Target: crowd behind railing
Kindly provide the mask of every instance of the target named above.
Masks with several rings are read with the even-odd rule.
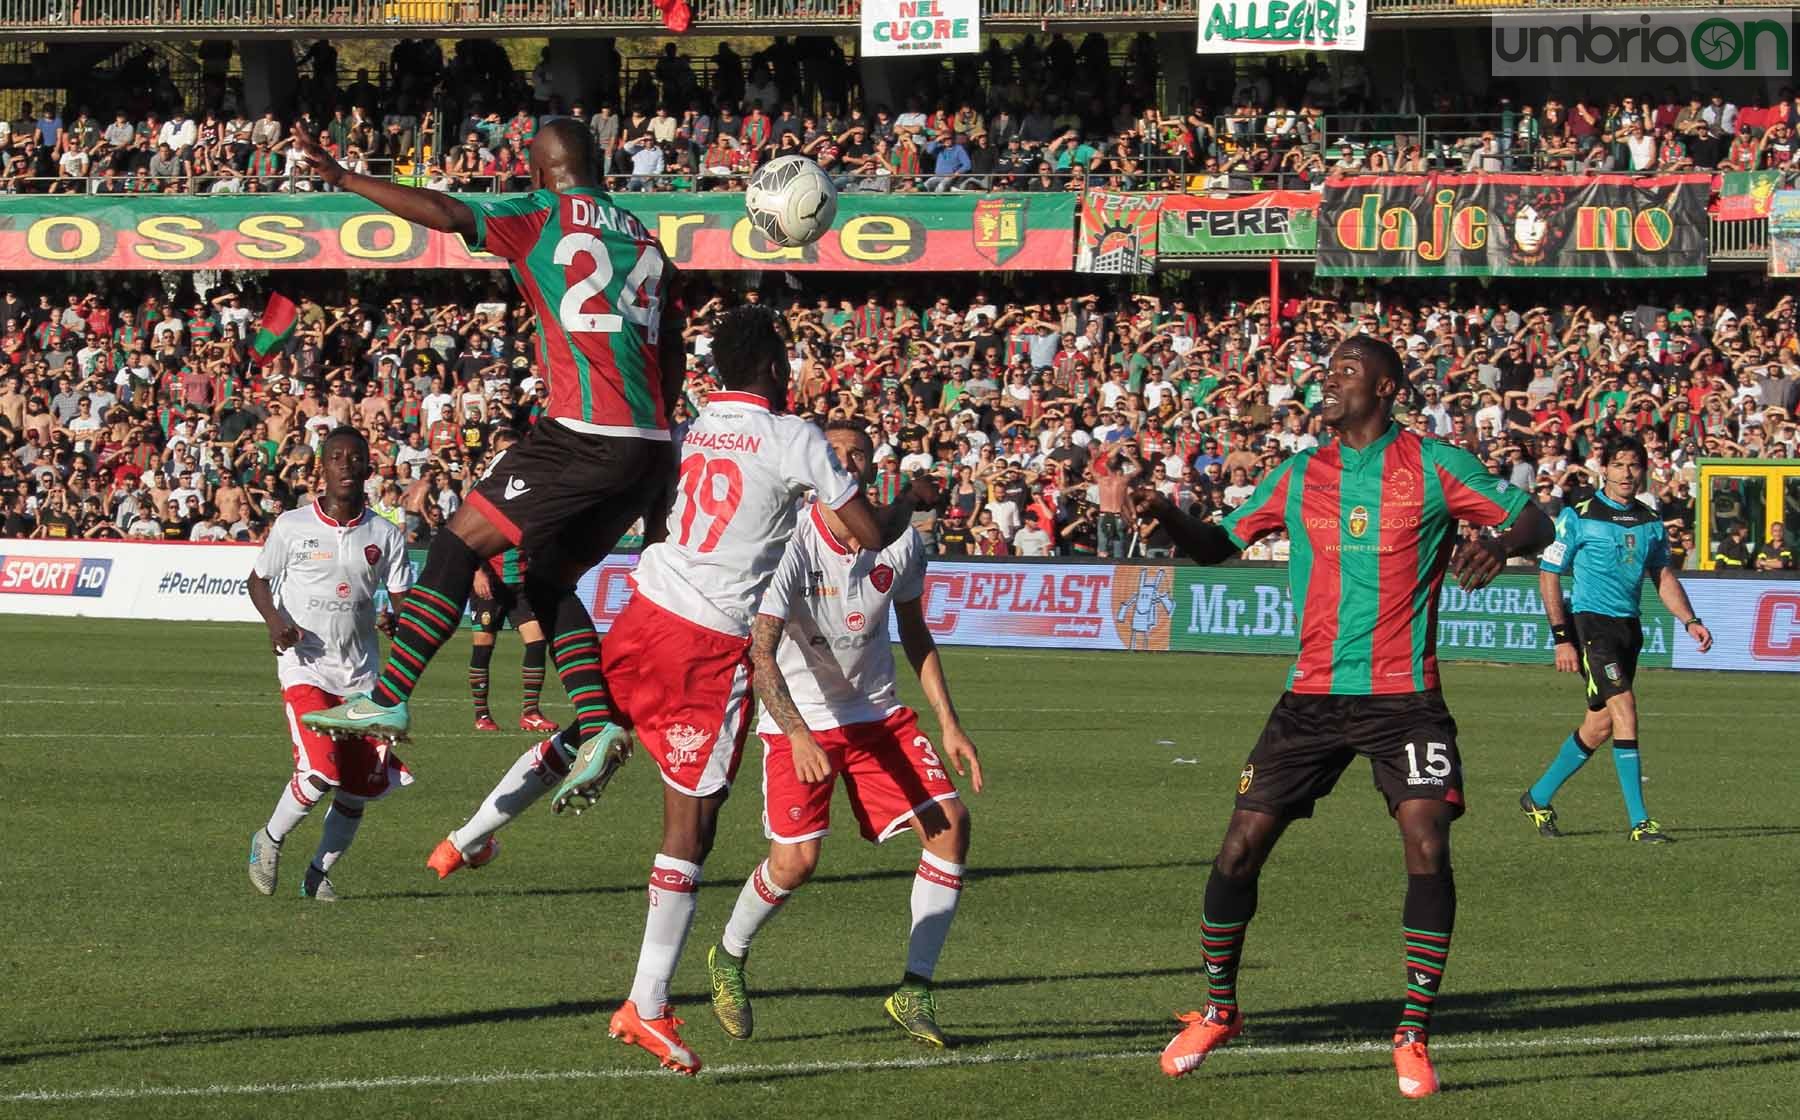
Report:
[[[977,278],[935,276],[922,296],[901,286],[863,293],[850,278],[816,277],[788,306],[795,410],[819,418],[862,419],[875,435],[880,500],[923,471],[941,479],[946,498],[916,522],[934,550],[949,555],[1167,555],[1169,539],[1130,506],[1128,480],[1150,483],[1202,515],[1223,516],[1281,459],[1328,437],[1317,418],[1324,362],[1339,339],[1364,331],[1392,341],[1409,375],[1397,412],[1400,423],[1466,447],[1552,511],[1591,492],[1598,439],[1617,430],[1641,435],[1651,454],[1645,497],[1666,518],[1678,563],[1711,546],[1724,567],[1792,566],[1734,510],[1695,542],[1693,470],[1700,456],[1796,457],[1800,353],[1794,297],[1755,279],[1476,288],[1321,281],[1273,306],[1241,277],[1143,295],[1118,287],[1089,292],[1067,275],[999,292]],[[179,302],[135,277],[111,276],[103,292],[65,284],[63,276],[15,277],[0,295],[0,536],[254,540],[278,511],[312,499],[320,435],[339,423],[364,430],[374,449],[373,503],[425,544],[457,507],[497,429],[534,423],[546,394],[529,312],[498,275],[472,295],[466,277],[421,275],[366,279],[347,297],[342,278],[322,278],[299,301],[299,328],[269,366],[249,360],[261,300],[231,283]],[[761,293],[709,292],[701,279],[683,340],[689,372],[682,414],[712,389],[710,322],[723,306]],[[1281,560],[1286,544],[1276,538],[1253,556]],[[1800,529],[1800,494],[1787,516]]]

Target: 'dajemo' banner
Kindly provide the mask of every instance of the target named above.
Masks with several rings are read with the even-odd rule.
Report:
[[[460,269],[505,267],[498,257],[470,252],[460,239],[412,225],[349,193],[106,197],[92,196],[13,196],[0,198],[0,269],[169,270],[214,269]],[[831,232],[813,245],[793,249],[773,245],[749,225],[740,193],[617,194],[616,200],[654,231],[678,267],[712,271],[829,270],[906,267],[932,271],[1036,270],[1069,271],[1073,258],[1076,197],[1072,194],[895,195],[843,194]]]
[[[1656,277],[1705,275],[1708,260],[1710,174],[1555,176],[1495,173],[1430,175],[1357,175],[1327,180],[1320,208],[1317,274],[1323,276],[1463,276]]]
[[[1317,246],[1317,218],[1320,200],[1313,192],[1267,191],[1226,197],[1186,195],[1165,195],[1159,214],[1157,241],[1162,258],[1229,253],[1313,252]]]

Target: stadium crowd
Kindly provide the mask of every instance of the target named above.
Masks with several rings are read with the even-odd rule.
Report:
[[[1742,106],[1700,87],[1609,95],[1470,98],[1418,91],[1411,76],[1380,90],[1354,57],[1335,66],[1273,59],[1230,85],[1197,91],[1184,105],[1164,110],[1182,87],[1160,74],[1155,41],[1148,35],[1106,37],[1096,31],[1076,43],[1058,33],[959,57],[918,73],[897,105],[870,104],[856,92],[854,66],[829,37],[776,38],[746,61],[725,42],[709,58],[689,59],[671,43],[656,62],[631,71],[611,40],[596,41],[597,99],[565,101],[554,92],[548,63],[522,76],[493,40],[461,40],[448,61],[433,41],[403,40],[394,47],[390,81],[338,80],[335,48],[321,40],[301,60],[309,72],[287,110],[250,114],[217,54],[230,44],[208,44],[208,80],[187,106],[167,74],[147,65],[120,77],[118,90],[97,82],[71,112],[27,103],[0,134],[0,191],[48,193],[236,193],[319,189],[289,137],[296,123],[319,135],[347,166],[449,191],[518,189],[526,180],[526,152],[543,121],[564,115],[588,121],[605,155],[614,190],[738,189],[757,164],[796,151],[816,158],[843,188],[857,191],[1221,189],[1270,186],[1315,187],[1333,172],[1463,170],[1623,171],[1800,169],[1800,97],[1784,87],[1773,100]]]
[[[842,280],[785,307],[792,334],[793,408],[818,417],[866,420],[879,451],[877,498],[889,501],[912,474],[937,476],[944,500],[916,520],[934,550],[946,555],[1168,555],[1168,537],[1133,511],[1131,489],[1149,484],[1214,517],[1241,503],[1271,466],[1319,440],[1320,366],[1338,339],[1362,330],[1390,339],[1405,357],[1411,385],[1399,409],[1403,424],[1468,447],[1552,512],[1591,491],[1597,437],[1616,430],[1642,435],[1652,458],[1644,497],[1665,515],[1679,557],[1694,550],[1692,464],[1700,456],[1796,457],[1800,359],[1795,299],[1754,282],[1708,285],[1655,307],[1592,295],[1536,305],[1497,291],[1450,298],[1389,286],[1378,299],[1321,283],[1279,306],[1280,339],[1273,339],[1269,304],[1234,279],[1137,296],[1121,288],[1075,295],[1065,279],[1007,293],[946,279],[922,298],[845,291]],[[257,540],[277,512],[309,500],[317,484],[315,450],[331,426],[350,423],[370,436],[377,472],[369,484],[373,506],[424,545],[461,502],[497,429],[531,424],[545,395],[527,311],[498,278],[480,298],[441,299],[451,280],[415,278],[378,296],[299,300],[300,322],[285,351],[259,366],[248,347],[258,315],[244,294],[228,288],[197,299],[71,291],[58,297],[14,281],[0,298],[0,488],[6,537]],[[702,292],[683,335],[690,371],[684,413],[711,388],[709,321],[729,302],[763,295]],[[1720,546],[1733,566],[1781,565],[1756,538],[1733,536]],[[1251,558],[1284,559],[1286,543],[1276,538]]]

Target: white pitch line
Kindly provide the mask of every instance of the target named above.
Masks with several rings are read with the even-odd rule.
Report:
[[[0,1103],[14,1104],[310,1094],[320,1092],[420,1088],[441,1088],[580,1081],[616,1081],[674,1077],[661,1069],[635,1067],[555,1071],[502,1071],[470,1075],[435,1074],[306,1082],[274,1082],[183,1087],[119,1087],[73,1090],[34,1090],[0,1096]],[[1005,1052],[913,1058],[722,1065],[707,1067],[700,1076],[743,1078],[800,1074],[898,1071],[1036,1063],[1114,1062],[1147,1060],[1158,1055],[1154,1050],[1099,1052]],[[1592,1049],[1622,1047],[1661,1049],[1679,1045],[1800,1042],[1800,1030],[1611,1036],[1503,1038],[1433,1041],[1433,1051],[1530,1051],[1563,1048]],[[1248,1045],[1222,1049],[1212,1057],[1240,1060],[1299,1055],[1340,1056],[1391,1052],[1391,1042]]]

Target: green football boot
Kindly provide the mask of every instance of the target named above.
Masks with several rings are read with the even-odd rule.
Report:
[[[946,1047],[948,1042],[936,1023],[935,999],[930,988],[918,987],[901,987],[888,997],[884,1004],[885,1009],[892,1019],[913,1039],[919,1042],[940,1048]]]
[[[339,706],[305,714],[301,721],[306,727],[336,735],[366,735],[392,741],[405,740],[410,726],[410,718],[407,705],[404,701],[392,707],[385,707],[376,703],[366,694],[358,694]]]
[[[726,1034],[736,1040],[748,1040],[753,1032],[753,1013],[747,989],[746,968],[742,962],[737,962],[715,944],[709,951],[707,960],[712,996],[712,1010]]]
[[[554,793],[551,805],[552,812],[559,815],[568,807],[577,815],[594,806],[605,788],[632,754],[631,734],[617,724],[607,723],[594,737],[584,744],[572,764],[570,773]]]

